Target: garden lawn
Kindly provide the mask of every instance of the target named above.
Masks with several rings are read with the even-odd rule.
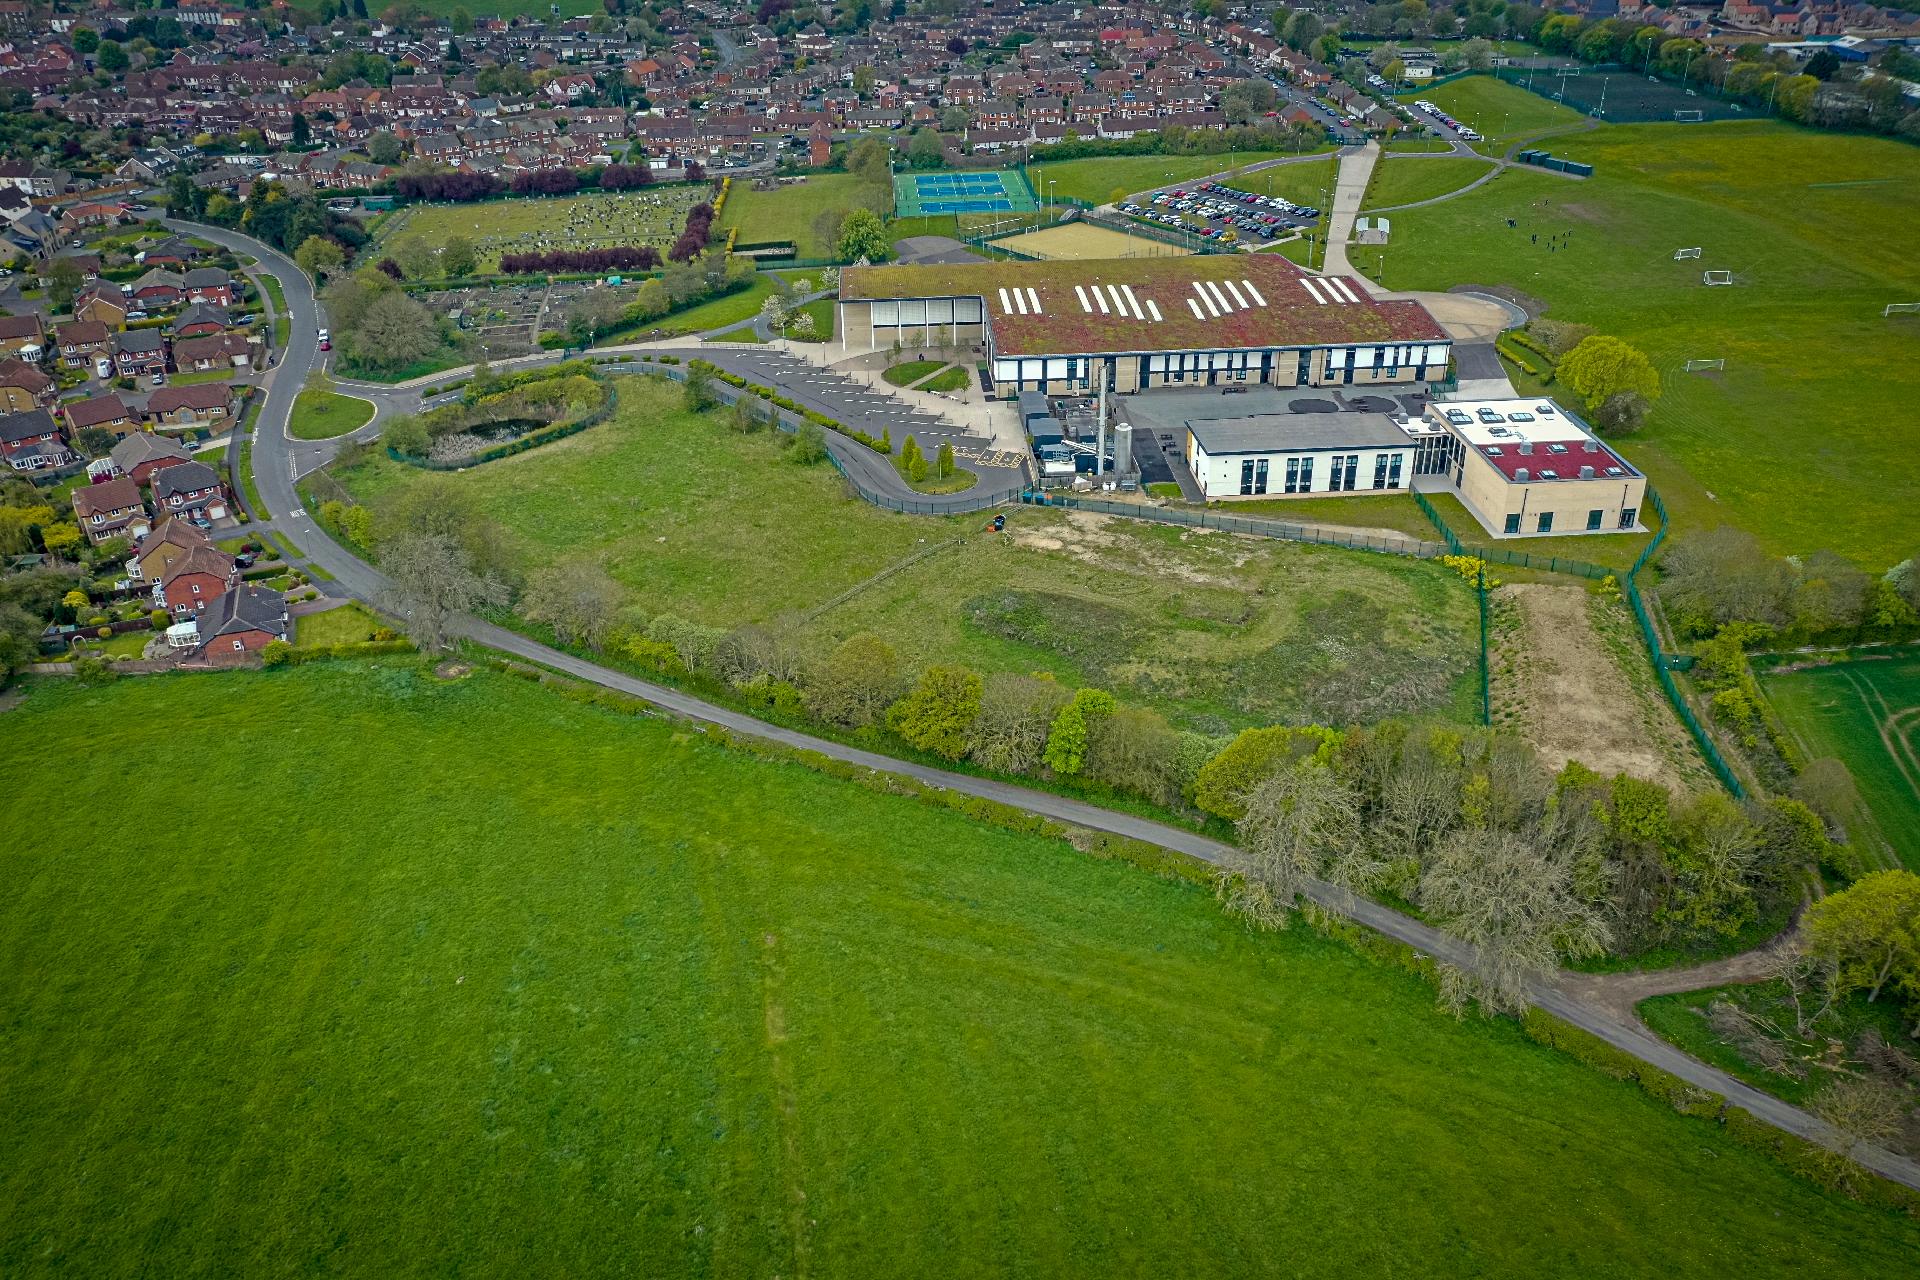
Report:
[[[772,279],[758,275],[749,285],[737,291],[646,323],[626,336],[616,334],[600,339],[595,345],[612,345],[631,340],[631,334],[660,330],[675,334],[703,332],[752,320],[759,312],[765,300],[774,290]]]
[[[965,388],[971,382],[971,371],[965,365],[953,365],[918,385],[915,389],[929,392],[948,393]]]
[[[1402,157],[1386,156],[1376,164],[1362,206],[1363,210],[1386,209],[1438,198],[1460,190],[1493,170],[1493,162],[1465,157]]]
[[[845,211],[861,205],[884,213],[888,209],[889,193],[881,186],[862,183],[855,175],[840,173],[811,174],[803,183],[783,184],[775,191],[754,191],[750,182],[736,182],[731,188],[722,214],[721,229],[738,227],[737,244],[793,241],[799,258],[834,258],[836,247],[820,239],[814,222],[827,210]]]
[[[1911,416],[1908,387],[1885,371],[1903,367],[1920,332],[1920,316],[1881,317],[1885,301],[1920,297],[1920,150],[1895,141],[1806,131],[1777,123],[1613,126],[1556,141],[1555,152],[1598,166],[1586,182],[1516,167],[1460,198],[1398,214],[1384,272],[1391,287],[1441,289],[1460,284],[1507,285],[1546,301],[1554,318],[1589,323],[1645,350],[1663,376],[1663,390],[1646,427],[1619,447],[1649,475],[1665,499],[1678,534],[1727,522],[1747,528],[1778,554],[1832,548],[1877,573],[1913,554],[1911,494],[1920,483],[1920,465],[1906,433],[1889,427]],[[1700,272],[1718,268],[1737,273],[1734,288],[1704,288]],[[1687,358],[1725,358],[1722,373],[1684,373]],[[1699,261],[1674,261],[1675,248],[1702,246]]]
[[[1223,730],[1279,722],[1344,723],[1398,713],[1467,722],[1475,716],[1478,617],[1471,591],[1455,573],[1437,564],[1035,508],[1013,513],[1008,534],[986,534],[975,517],[933,518],[886,512],[851,498],[831,468],[793,466],[771,434],[741,435],[726,426],[726,413],[687,414],[677,385],[625,378],[618,411],[610,423],[528,452],[437,480],[469,491],[502,522],[523,571],[572,557],[594,558],[631,591],[634,608],[720,626],[788,621],[808,654],[824,654],[857,630],[885,635],[909,665],[963,661],[983,671],[1050,671],[1071,684],[1099,685],[1197,728]],[[376,507],[398,488],[432,482],[428,474],[375,454],[333,473],[349,494]],[[881,578],[881,571],[945,541],[953,544]]]
[[[357,430],[371,421],[376,411],[375,405],[368,400],[309,387],[299,393],[290,416],[288,430],[294,438],[306,440],[328,439]]]
[[[211,383],[228,382],[232,380],[235,371],[231,368],[200,371],[192,371],[170,374],[169,381],[174,385],[190,385]]]
[[[1434,88],[1413,90],[1399,96],[1403,102],[1430,101],[1458,121],[1481,134],[1485,141],[1474,146],[1486,153],[1497,156],[1525,136],[1581,123],[1588,118],[1582,113],[1545,97],[1488,75],[1473,75]],[[1560,140],[1555,140],[1552,149],[1559,155]]]
[[[1920,657],[1908,656],[1889,660],[1864,660],[1789,672],[1762,672],[1759,677],[1764,693],[1809,758],[1835,757],[1847,766],[1888,850],[1911,870],[1920,871]]]
[[[384,624],[356,601],[344,605],[320,612],[300,615],[295,620],[295,648],[313,648],[370,641],[374,631]]]
[[[831,296],[814,300],[794,309],[790,318],[787,336],[796,341],[823,342],[831,341],[835,334],[835,300]],[[802,315],[810,317],[813,323],[812,333],[803,339],[793,332],[793,324]]]
[[[1208,890],[724,748],[676,725],[573,704],[538,686],[486,671],[445,683],[399,661],[131,680],[100,690],[46,681],[6,717],[11,742],[64,768],[27,772],[0,798],[1,846],[0,1053],[0,1270],[12,1277],[133,1274],[1230,1275],[1282,1269],[1294,1276],[1889,1277],[1910,1271],[1920,1225],[1834,1197],[1637,1091],[1523,1039],[1509,1023],[1445,1018],[1425,985],[1299,929],[1259,935],[1223,918]],[[272,827],[203,821],[177,806],[177,779],[67,748],[159,722],[209,776],[238,777],[279,804]]]
[[[1034,163],[1028,166],[1028,178],[1041,201],[1065,196],[1098,206],[1172,183],[1195,180],[1287,153],[1262,151],[1198,155],[1107,156]]]

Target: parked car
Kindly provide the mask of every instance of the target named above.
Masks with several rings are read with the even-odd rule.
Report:
[[[166,375],[162,372],[156,372],[151,375],[150,382],[150,386],[157,388],[166,385]]]

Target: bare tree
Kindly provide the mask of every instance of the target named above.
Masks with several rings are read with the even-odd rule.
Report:
[[[455,619],[478,608],[506,604],[507,592],[498,580],[475,572],[465,551],[455,539],[441,533],[399,538],[388,546],[380,564],[391,580],[385,608],[405,620],[405,629],[423,651],[450,647]]]
[[[1450,966],[1442,968],[1441,1000],[1458,1015],[1474,1000],[1487,1012],[1522,1012],[1527,1006],[1526,986],[1531,979],[1553,973],[1561,957],[1591,956],[1603,952],[1610,936],[1597,911],[1575,893],[1571,863],[1530,835],[1502,831],[1461,830],[1440,841],[1426,859],[1419,885],[1420,902],[1448,931],[1474,947],[1478,955],[1470,973]]]
[[[1803,1038],[1809,1035],[1812,1029],[1831,1009],[1837,994],[1833,980],[1834,972],[1830,962],[1810,956],[1796,944],[1790,941],[1764,954],[1762,971],[1767,980],[1779,983],[1784,989],[1794,1013],[1796,1035]]]
[[[551,567],[534,576],[522,602],[522,612],[532,621],[548,623],[562,643],[582,642],[598,652],[612,629],[625,593],[598,563],[575,559]]]
[[[1263,928],[1283,927],[1289,913],[1314,882],[1332,874],[1350,883],[1358,877],[1349,868],[1362,855],[1358,798],[1353,789],[1323,765],[1307,757],[1263,780],[1247,795],[1245,815],[1238,824],[1242,845],[1219,875],[1218,890],[1228,910]]]
[[[1903,1090],[1883,1081],[1853,1077],[1839,1077],[1830,1082],[1812,1101],[1809,1108],[1835,1132],[1835,1146],[1829,1150],[1834,1159],[1830,1171],[1836,1182],[1849,1183],[1855,1172],[1854,1159],[1861,1146],[1881,1144],[1899,1132],[1913,1107]]]
[[[979,714],[971,728],[970,757],[985,768],[1006,773],[1026,773],[1036,768],[1042,760],[1051,724],[1062,707],[1071,699],[1071,692],[1055,682],[1028,675],[1000,673],[986,677]]]

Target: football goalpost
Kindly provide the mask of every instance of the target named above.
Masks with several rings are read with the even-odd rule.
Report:
[[[1907,303],[1897,303],[1887,304],[1883,312],[1883,316],[1906,313],[1920,313],[1920,302],[1911,302]]]
[[[1677,248],[1673,255],[1673,260],[1677,261],[1688,260],[1698,260],[1702,254],[1702,247]]]
[[[1673,113],[1674,122],[1691,123],[1704,122],[1704,111],[1700,109],[1676,109]]]
[[[1724,370],[1725,362],[1724,358],[1713,358],[1711,359],[1689,359],[1685,361],[1685,371],[1690,373],[1711,370]]]
[[[1703,274],[1703,284],[1710,287],[1717,286],[1731,286],[1734,282],[1733,273],[1729,270],[1705,270]]]

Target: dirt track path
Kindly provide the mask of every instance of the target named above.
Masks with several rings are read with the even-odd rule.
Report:
[[[1773,957],[1789,946],[1797,931],[1789,929],[1760,948],[1689,968],[1613,974],[1562,974],[1558,985],[1578,1000],[1600,1007],[1622,1021],[1637,1022],[1636,1004],[1646,998],[1726,985],[1763,981]]]

